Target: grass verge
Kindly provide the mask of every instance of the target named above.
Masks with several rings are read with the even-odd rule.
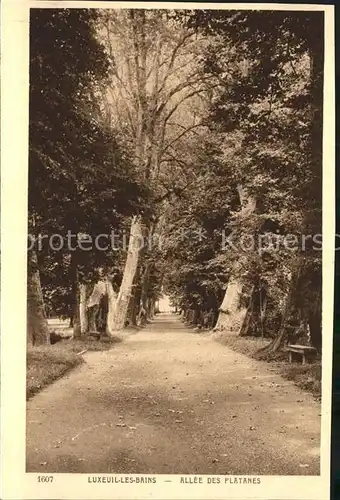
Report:
[[[112,345],[122,340],[119,336],[106,339],[98,340],[97,339],[63,340],[53,345],[47,345],[36,347],[28,347],[27,353],[26,390],[26,398],[28,399],[53,382],[60,378],[68,372],[84,362],[82,355],[85,351],[101,351],[110,349]]]
[[[320,400],[321,396],[321,374],[322,370],[320,361],[316,361],[312,363],[303,365],[299,363],[288,363],[288,353],[280,351],[274,359],[270,359],[260,362],[270,363],[283,378],[293,381],[294,384],[306,391],[312,393],[314,397]],[[266,345],[269,341],[265,339],[248,337],[242,337],[223,334],[219,333],[215,333],[213,338],[224,345],[225,345],[236,351],[246,355],[249,357],[256,359],[256,354],[258,350]]]

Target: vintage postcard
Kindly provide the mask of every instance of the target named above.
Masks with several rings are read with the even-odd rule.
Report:
[[[6,500],[87,499],[215,499],[326,500],[330,498],[330,460],[335,202],[334,10],[330,5],[280,4],[52,1],[6,1],[2,4],[2,277],[1,322],[2,498]]]

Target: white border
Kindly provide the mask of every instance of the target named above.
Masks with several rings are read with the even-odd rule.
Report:
[[[330,478],[330,440],[333,316],[334,257],[333,252],[335,228],[335,105],[334,6],[295,4],[239,4],[138,2],[30,1],[7,0],[2,2],[2,71],[1,94],[2,123],[1,134],[2,171],[1,224],[2,262],[1,283],[2,289],[1,312],[1,351],[2,355],[1,372],[2,377],[1,392],[2,411],[1,426],[2,498],[6,500],[15,499],[107,499],[118,498],[191,499],[226,498],[286,500],[329,500]],[[28,113],[28,23],[30,7],[47,8],[65,7],[120,8],[181,8],[291,10],[316,10],[325,12],[325,55],[323,156],[323,239],[324,243],[323,264],[323,380],[321,463],[321,477],[298,476],[294,477],[262,476],[262,484],[257,486],[222,485],[179,485],[179,476],[158,475],[157,485],[109,484],[93,485],[87,483],[87,475],[75,474],[56,474],[52,485],[37,482],[37,474],[25,474],[25,420],[26,324],[26,249],[27,227]],[[165,478],[172,478],[171,491],[168,483],[163,483]]]

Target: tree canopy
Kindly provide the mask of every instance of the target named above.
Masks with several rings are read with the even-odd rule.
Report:
[[[109,299],[107,333],[153,314],[157,297],[166,292],[188,322],[200,328],[272,338],[265,354],[279,349],[290,337],[293,323],[295,333],[309,337],[312,344],[321,350],[321,251],[322,163],[323,15],[318,12],[200,10],[186,11],[131,9],[98,11],[94,9],[34,9],[31,22],[29,211],[31,230],[35,235],[56,232],[66,238],[67,231],[95,236],[113,229],[130,234],[128,249],[116,251],[64,252],[43,251],[38,254],[43,295],[55,313],[77,317],[82,300],[87,301],[97,280],[105,280]],[[154,243],[138,249],[133,241],[143,238]],[[81,284],[88,285],[81,300]]]

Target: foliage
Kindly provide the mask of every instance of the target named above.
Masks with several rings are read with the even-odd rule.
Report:
[[[233,236],[233,241],[239,242],[250,236],[255,243],[253,248],[244,250],[238,245],[236,249],[231,246],[222,252],[215,234],[210,235],[209,242],[194,246],[192,241],[181,242],[173,236],[168,255],[173,262],[169,289],[190,307],[210,308],[211,303],[207,296],[207,288],[211,290],[217,304],[228,280],[228,271],[235,270],[233,263],[238,262],[237,275],[249,295],[254,286],[262,290],[268,299],[266,335],[272,335],[280,327],[280,316],[284,315],[288,298],[295,303],[301,317],[309,317],[321,304],[321,258],[320,245],[312,245],[311,236],[321,233],[321,151],[322,81],[322,41],[323,26],[322,13],[294,13],[263,11],[203,11],[194,11],[189,18],[189,25],[210,38],[211,42],[205,54],[205,72],[213,77],[219,84],[215,89],[206,123],[214,137],[220,137],[220,153],[210,158],[208,164],[213,178],[224,194],[224,200],[220,199],[216,190],[211,188],[211,180],[192,193],[186,203],[187,211],[183,206],[175,220],[175,227],[184,226],[195,232],[217,225],[217,230]],[[245,219],[235,192],[239,185],[256,201],[256,211]],[[217,157],[225,171],[222,182],[211,167]],[[297,240],[294,250],[285,243],[290,234]],[[259,237],[268,238],[265,252],[258,246]],[[292,281],[297,260],[300,279]],[[200,203],[202,207],[200,220],[193,217]],[[309,242],[304,249],[303,235],[309,235]]]
[[[276,338],[288,321],[310,322],[313,345],[321,347],[321,243],[311,238],[321,233],[323,25],[322,13],[315,12],[202,10],[188,11],[137,10],[107,11],[65,9],[49,11],[45,9],[32,12],[31,35],[30,145],[30,222],[34,233],[60,232],[65,239],[67,230],[95,235],[113,230],[128,231],[129,215],[141,214],[144,227],[160,236],[162,243],[140,253],[133,287],[153,301],[165,290],[178,307],[196,312],[191,320],[199,325],[212,324],[206,315],[213,314],[215,323],[230,277],[242,284],[241,304],[255,311],[246,333]],[[121,284],[125,253],[120,251],[67,253],[48,251],[39,255],[45,295],[60,314],[69,314],[74,275],[70,276],[74,259],[81,280],[93,282],[100,271],[114,275],[114,286]],[[253,199],[255,210],[247,211],[248,201]]]
[[[98,94],[101,85],[107,81],[109,73],[109,60],[97,38],[97,11],[92,9],[33,9],[31,13],[30,36],[31,49],[30,72],[29,203],[29,232],[34,235],[51,236],[56,233],[62,240],[62,250],[53,251],[46,239],[39,257],[45,297],[59,313],[69,314],[72,280],[70,265],[70,249],[67,240],[68,231],[73,235],[72,248],[77,246],[77,235],[88,234],[94,239],[101,234],[109,235],[113,229],[116,233],[123,230],[125,217],[145,209],[146,189],[136,175],[129,149],[117,140],[117,135],[101,116]],[[73,252],[84,278],[95,280],[97,267],[108,265],[119,267],[118,251],[100,251],[92,244],[92,251]]]

